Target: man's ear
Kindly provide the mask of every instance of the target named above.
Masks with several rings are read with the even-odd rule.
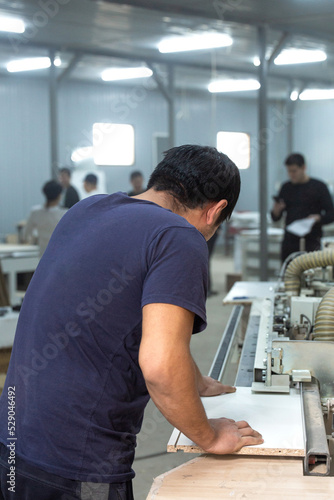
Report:
[[[208,207],[206,214],[206,221],[208,225],[212,225],[220,214],[223,209],[225,209],[228,204],[227,200],[223,199],[218,202],[212,202]]]

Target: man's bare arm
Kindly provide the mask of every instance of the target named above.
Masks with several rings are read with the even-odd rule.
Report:
[[[176,427],[205,451],[212,453],[222,454],[234,452],[246,445],[255,445],[263,442],[260,434],[243,421],[239,422],[224,418],[208,420],[199,395],[198,382],[198,373],[191,355],[189,346],[193,326],[194,314],[187,310],[180,307],[168,304],[150,304],[143,307],[143,332],[139,355],[139,361],[146,383],[149,392],[154,402],[170,423]]]

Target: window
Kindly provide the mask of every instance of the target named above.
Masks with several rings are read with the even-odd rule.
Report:
[[[112,165],[125,166],[133,165],[135,160],[134,129],[132,125],[125,124],[105,123],[95,123],[93,126],[93,157],[95,165]]]
[[[225,154],[236,164],[239,169],[245,169],[249,168],[250,164],[250,135],[246,133],[236,132],[226,132],[222,131],[217,133],[217,149]]]

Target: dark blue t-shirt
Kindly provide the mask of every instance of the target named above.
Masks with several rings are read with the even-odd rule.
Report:
[[[165,303],[177,305],[195,313],[194,333],[203,330],[206,325],[205,305],[207,282],[207,247],[204,237],[182,217],[153,203],[131,198],[121,193],[111,195],[96,195],[80,202],[68,211],[58,224],[28,288],[20,314],[9,368],[0,408],[0,440],[7,445],[8,429],[7,387],[16,387],[16,453],[28,462],[46,471],[68,478],[82,481],[115,482],[129,480],[135,475],[131,468],[136,440],[149,397],[143,376],[138,363],[138,353],[141,337],[142,307],[150,303]]]

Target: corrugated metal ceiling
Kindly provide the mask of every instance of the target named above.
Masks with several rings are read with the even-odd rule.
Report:
[[[322,63],[270,68],[270,96],[275,97],[285,97],[290,81],[305,86],[319,82],[326,86],[334,82],[334,32],[333,28],[334,4],[333,0],[235,0],[206,2],[197,0],[170,1],[156,0],[113,2],[97,0],[0,0],[0,13],[6,13],[22,17],[27,25],[27,31],[22,35],[0,34],[0,71],[5,75],[5,65],[9,60],[31,54],[42,55],[50,49],[60,51],[64,62],[61,73],[76,52],[83,55],[69,78],[79,78],[99,81],[100,72],[107,66],[137,64],[136,60],[143,64],[148,61],[158,64],[163,79],[165,63],[176,63],[176,86],[184,88],[204,90],[213,76],[252,76],[257,74],[257,69],[252,65],[253,57],[258,54],[257,25],[264,24],[268,29],[268,55],[276,47],[284,32],[290,33],[286,47],[321,48],[327,51],[328,59]],[[157,44],[163,38],[171,35],[208,30],[229,33],[235,41],[231,47],[220,49],[174,54],[159,54]]]

